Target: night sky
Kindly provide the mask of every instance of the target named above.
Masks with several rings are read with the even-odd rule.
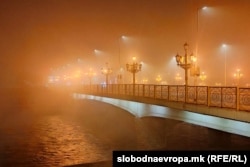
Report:
[[[249,75],[249,59],[250,25],[249,21],[250,11],[250,0],[245,0],[122,0],[0,0],[0,48],[1,86],[20,84],[24,82],[35,83],[40,83],[44,81],[52,69],[59,68],[65,64],[72,63],[80,59],[84,62],[81,69],[86,71],[90,67],[95,68],[98,74],[102,65],[108,62],[115,72],[119,67],[119,54],[123,68],[133,55],[144,63],[143,70],[137,76],[141,78],[154,78],[159,73],[165,81],[171,82],[177,72],[184,76],[184,70],[177,66],[173,59],[177,52],[180,54],[184,54],[183,43],[188,42],[190,46],[190,52],[197,53],[198,63],[201,70],[207,74],[207,81],[211,86],[216,82],[223,84],[225,59],[226,54],[227,76],[229,86],[233,81],[233,74],[239,67],[243,74],[241,83],[244,85],[250,82]],[[119,41],[122,34],[134,40],[123,42]],[[100,50],[104,54],[96,55],[94,49]],[[207,10],[202,10],[202,6],[207,6]],[[222,48],[223,42],[228,47]]]

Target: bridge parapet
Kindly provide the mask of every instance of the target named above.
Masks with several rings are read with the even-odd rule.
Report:
[[[74,99],[85,99],[94,100],[111,104],[120,108],[121,108],[135,116],[136,118],[147,117],[157,117],[171,119],[185,122],[223,131],[236,134],[245,136],[250,137],[250,123],[243,120],[250,120],[250,114],[247,114],[247,112],[234,112],[236,114],[232,114],[233,112],[232,110],[224,110],[217,108],[213,108],[210,112],[206,113],[207,111],[203,108],[195,108],[194,105],[189,104],[185,106],[188,110],[184,110],[180,109],[182,104],[178,102],[167,102],[170,103],[166,106],[161,106],[164,104],[160,100],[149,98],[139,98],[132,97],[121,95],[112,95],[113,97],[105,97],[96,95],[92,95],[80,93],[73,93],[72,95]],[[189,112],[194,110],[199,109],[199,112]],[[231,114],[231,115],[235,117],[224,118]],[[136,100],[138,99],[141,101],[139,102]],[[131,98],[129,99],[123,99],[125,98]],[[180,107],[179,109],[176,108]]]
[[[156,99],[163,100],[171,102],[184,102],[188,104],[204,105],[209,107],[213,107],[233,109],[243,111],[250,111],[250,88],[238,87],[229,87],[207,86],[187,86],[187,97],[186,94],[184,85],[161,85],[139,84],[111,84],[109,85],[86,85],[79,89],[85,93],[93,93],[103,95],[123,95],[135,97],[139,97]],[[132,90],[135,89],[135,91]]]

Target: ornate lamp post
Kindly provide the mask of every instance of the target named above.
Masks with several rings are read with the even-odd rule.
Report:
[[[138,64],[136,61],[135,63],[136,57],[133,57],[133,63],[132,64],[128,64],[127,62],[126,67],[127,71],[132,73],[133,75],[133,94],[135,94],[135,74],[140,71],[141,71],[142,67],[142,64]]]
[[[242,74],[240,69],[238,69],[237,69],[235,74],[234,72],[234,78],[235,78],[237,82],[236,83],[238,87],[239,85],[240,78],[244,75]]]
[[[183,79],[182,78],[178,72],[175,77],[176,83],[177,85],[181,83],[179,82]]]
[[[135,63],[136,57],[133,57],[133,63],[132,64],[128,64],[127,62],[126,67],[127,71],[132,73],[133,75],[133,84],[135,84],[135,74],[140,71],[141,71],[142,65],[143,64],[138,64],[136,61]]]
[[[179,54],[176,55],[176,59],[177,65],[184,69],[185,71],[185,103],[187,99],[187,94],[188,78],[188,71],[192,66],[193,65],[191,61],[191,59],[193,56],[193,54],[192,54],[188,56],[188,46],[189,46],[186,42],[184,45],[185,54],[184,56],[180,56]]]
[[[143,80],[142,78],[142,84],[147,84],[148,83],[148,79],[144,78]]]
[[[110,84],[109,83],[109,82],[108,78],[111,73],[112,73],[112,70],[109,66],[108,68],[108,63],[106,63],[106,67],[102,68],[101,69],[102,75],[103,73],[106,77],[106,85]]]
[[[201,82],[202,80],[202,86],[207,77],[205,73],[203,71],[200,76],[199,75]]]
[[[192,67],[193,63],[189,60],[192,60],[193,59],[193,55],[192,53],[189,57],[187,52],[188,50],[188,46],[189,46],[186,42],[184,45],[185,54],[184,56],[180,56],[179,54],[176,55],[176,59],[177,65],[184,69],[185,71],[185,85],[188,85],[188,70]]]
[[[197,65],[197,57],[195,56],[191,56],[191,60],[193,64],[190,70],[190,74],[193,78],[194,76],[194,86],[196,86],[197,78],[198,77],[200,76],[200,69]]]
[[[159,74],[156,78],[157,83],[159,83],[159,85],[162,80],[161,76]]]
[[[96,74],[93,70],[91,67],[87,73],[85,73],[89,78],[89,84],[91,87],[92,83],[92,77],[96,75]]]

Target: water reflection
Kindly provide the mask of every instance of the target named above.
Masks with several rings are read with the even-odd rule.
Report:
[[[100,161],[111,159],[111,154],[107,154],[107,152],[111,152],[110,148],[103,145],[101,141],[90,133],[87,128],[75,123],[73,119],[67,119],[66,115],[72,110],[69,110],[70,99],[60,97],[60,96],[47,97],[41,98],[41,96],[36,97],[34,95],[27,97],[27,92],[24,94],[20,93],[21,99],[11,97],[7,102],[10,104],[1,105],[0,122],[0,166],[38,166],[36,167],[45,166],[61,166],[84,163]],[[42,101],[38,103],[38,99]],[[58,100],[53,100],[55,98]]]
[[[70,122],[63,120],[57,116],[51,117],[49,119],[42,121],[40,127],[44,127],[42,130],[43,134],[39,133],[39,139],[40,143],[44,146],[38,153],[43,159],[41,163],[45,160],[46,164],[51,164],[56,163],[61,166],[66,165],[76,164],[84,162],[86,163],[90,162],[94,162],[104,160],[110,158],[105,152],[110,151],[102,145],[101,142],[92,135],[86,130],[77,125],[72,122]]]
[[[68,122],[64,120],[58,116],[51,116],[44,118],[40,119],[35,122],[31,123],[28,117],[25,121],[21,121],[15,124],[9,124],[5,126],[1,126],[1,140],[0,138],[2,144],[1,149],[1,166],[12,166],[13,164],[16,166],[60,166],[100,161],[110,159],[112,156],[106,153],[111,151],[110,149],[102,145],[102,142],[100,141],[83,128],[76,125],[72,122]]]
[[[30,166],[34,167],[47,166],[67,166],[77,164],[83,164],[101,161],[111,161],[112,155],[112,150],[210,150],[242,150],[250,148],[250,138],[239,136],[194,125],[179,121],[151,117],[137,118],[125,111],[114,106],[107,104],[89,100],[73,100],[69,98],[68,94],[55,95],[42,92],[44,93],[36,95],[31,93],[27,98],[27,93],[23,94],[19,94],[22,100],[13,99],[14,96],[8,99],[4,105],[1,105],[0,122],[0,166]]]

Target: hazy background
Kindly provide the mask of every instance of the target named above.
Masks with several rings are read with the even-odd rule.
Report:
[[[100,70],[108,61],[114,72],[112,77],[115,77],[119,67],[119,56],[121,65],[125,69],[125,64],[130,61],[132,56],[136,56],[138,60],[144,62],[143,71],[138,74],[139,79],[147,78],[152,81],[159,74],[169,83],[173,82],[175,75],[179,72],[183,78],[184,70],[178,67],[173,59],[177,52],[182,55],[184,54],[183,45],[187,41],[190,45],[190,52],[197,53],[199,66],[207,75],[207,84],[224,83],[224,66],[226,57],[228,86],[233,83],[233,74],[237,68],[241,69],[243,76],[241,81],[242,85],[250,83],[248,70],[250,33],[249,14],[250,1],[246,0],[134,0],[49,0],[0,0],[0,64],[2,69],[0,73],[2,87],[6,86],[25,84],[43,84],[53,69],[61,68],[67,64],[74,64],[77,60],[81,60],[80,70],[87,71],[90,67],[96,70],[97,77],[102,77]],[[123,34],[131,39],[125,42],[120,40]],[[94,53],[94,49],[101,50],[99,54]],[[131,77],[128,72],[124,72],[127,77]],[[200,9],[206,5],[206,10]],[[222,48],[223,43],[228,47]]]

